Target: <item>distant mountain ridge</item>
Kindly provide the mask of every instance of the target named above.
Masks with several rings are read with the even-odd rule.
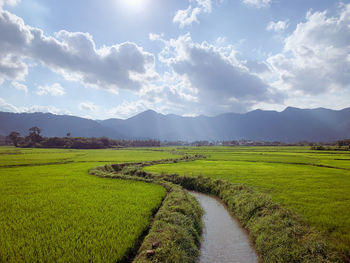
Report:
[[[203,116],[193,117],[184,117],[172,114],[164,115],[151,110],[146,111],[125,120],[119,119],[110,119],[98,121],[73,116],[61,115],[56,115],[48,113],[18,113],[0,112],[0,135],[7,135],[12,131],[18,131],[23,135],[27,134],[30,127],[37,126],[42,129],[42,135],[50,137],[56,136],[63,137],[69,132],[73,137],[99,137],[106,136],[112,139],[147,139],[192,141],[199,140],[237,140],[241,139],[269,141],[295,142],[304,140],[311,141],[331,141],[350,137],[350,107],[342,110],[332,110],[323,108],[311,109],[303,109],[288,107],[283,112],[256,110],[243,114],[227,113],[212,117]]]

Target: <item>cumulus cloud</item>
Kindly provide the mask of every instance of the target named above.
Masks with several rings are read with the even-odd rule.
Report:
[[[58,83],[55,83],[51,85],[39,86],[38,87],[36,93],[36,94],[41,96],[42,95],[60,96],[64,95],[65,93],[65,91],[63,87]]]
[[[266,28],[266,30],[270,31],[281,32],[287,29],[289,25],[288,22],[288,20],[283,20],[285,21],[276,21],[278,22],[271,21],[269,22]]]
[[[23,62],[19,56],[10,54],[3,53],[1,54],[0,52],[0,83],[4,80],[16,80],[20,81],[25,79],[25,77],[28,73],[28,66]]]
[[[280,87],[291,92],[298,92],[304,94],[318,94],[326,92],[333,92],[350,88],[350,58],[349,60],[350,48],[349,42],[350,36],[350,4],[342,6],[337,15],[333,16],[328,16],[327,11],[321,12],[308,12],[306,16],[306,21],[297,25],[295,31],[284,40],[284,51],[268,58],[268,62],[274,71],[279,76],[279,80],[275,84]]]
[[[98,108],[94,103],[90,102],[83,102],[79,104],[79,108],[80,110],[91,111],[93,112],[97,110]]]
[[[212,4],[211,0],[190,0],[190,2],[194,3],[194,6],[190,5],[189,5],[187,9],[177,11],[173,19],[173,23],[178,23],[180,28],[185,28],[183,27],[191,25],[194,23],[199,23],[198,16],[203,13],[211,13],[212,9]]]
[[[26,57],[39,61],[53,71],[61,75],[66,79],[70,80],[79,81],[85,85],[105,89],[116,93],[119,89],[138,90],[149,81],[157,78],[154,68],[155,59],[153,55],[145,51],[134,43],[128,42],[97,48],[91,35],[87,33],[75,32],[74,33],[63,30],[56,33],[54,37],[49,36],[45,36],[42,30],[26,25],[22,19],[15,15],[0,8],[0,78],[11,80],[23,80],[28,73],[28,68],[25,62]]]
[[[271,3],[271,0],[243,0],[243,3],[253,7],[260,8],[262,8],[269,7]]]
[[[159,60],[167,65],[170,69],[168,76],[164,81],[166,85],[163,91],[167,100],[188,106],[188,108],[197,109],[198,113],[211,114],[215,114],[229,111],[242,112],[246,111],[259,101],[272,102],[281,101],[282,97],[259,77],[259,75],[252,73],[246,65],[246,61],[241,61],[237,59],[236,52],[232,46],[216,47],[205,42],[201,43],[196,43],[192,41],[190,34],[186,34],[176,39],[162,40],[165,46],[159,56]],[[152,98],[156,97],[156,94],[152,94]]]

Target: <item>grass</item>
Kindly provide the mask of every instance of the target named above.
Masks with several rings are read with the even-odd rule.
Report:
[[[22,166],[45,165],[55,163],[65,163],[70,162],[79,163],[77,162],[85,163],[89,162],[94,163],[98,162],[104,164],[108,163],[125,162],[146,161],[177,157],[176,156],[163,149],[140,148],[124,149],[113,149],[95,150],[91,149],[87,150],[65,149],[48,149],[26,148],[0,147],[0,168],[5,167]]]
[[[273,201],[291,209],[300,214],[305,221],[327,235],[335,246],[349,256],[350,244],[350,172],[349,168],[350,154],[345,152],[329,152],[311,151],[305,147],[204,147],[181,149],[189,153],[206,154],[209,158],[202,160],[170,164],[163,164],[147,167],[146,171],[154,173],[176,173],[195,177],[201,175],[217,179],[223,179],[233,183],[239,183],[251,186],[258,191],[270,194]],[[321,167],[328,166],[334,168]]]
[[[256,240],[257,247],[265,257],[271,258],[275,255],[281,255],[280,260],[289,253],[278,252],[279,246],[273,246],[278,239],[285,244],[297,244],[289,240],[290,234],[276,236],[276,231],[266,234],[270,229],[264,226],[276,224],[276,229],[292,226],[289,233],[297,234],[302,230],[306,238],[305,248],[312,248],[317,242],[314,232],[293,227],[294,221],[298,225],[302,225],[298,218],[288,213],[288,208],[300,215],[303,221],[325,234],[337,249],[349,256],[350,244],[350,153],[335,151],[312,151],[306,147],[206,147],[192,148],[174,147],[170,148],[102,150],[28,149],[18,149],[11,147],[0,147],[0,262],[51,261],[100,261],[107,262],[121,261],[135,249],[141,235],[148,227],[153,214],[159,206],[166,193],[162,186],[143,182],[148,180],[129,181],[95,177],[88,174],[90,168],[107,164],[139,162],[182,157],[181,153],[207,155],[206,159],[187,162],[170,162],[143,168],[153,173],[178,173],[188,178],[198,178],[198,187],[211,185],[209,193],[218,185],[218,195],[227,202],[233,211],[243,215],[248,214],[249,218],[241,217]],[[182,245],[170,241],[174,238],[179,240],[186,236],[181,227],[177,230],[167,223],[153,224],[158,227],[150,231],[151,240],[147,237],[137,258],[143,262],[163,259],[181,249],[186,251],[186,247],[178,248]],[[163,244],[154,258],[145,258],[145,250],[149,249],[154,239],[162,232],[164,226],[179,232],[165,231]],[[180,220],[189,220],[176,212],[187,213],[186,202],[179,208],[166,210],[159,219],[171,217]],[[184,242],[192,247],[195,255],[198,248],[198,234],[187,236]],[[174,194],[170,204],[176,204],[175,199],[186,200],[184,196]],[[192,257],[187,257],[186,253],[179,256],[191,263]],[[276,210],[275,203],[282,205],[286,210]],[[234,186],[229,186],[216,179],[232,182]],[[251,208],[255,203],[259,209],[252,212]],[[207,181],[198,175],[203,175],[212,179]],[[236,189],[236,184],[243,184],[242,188]],[[254,198],[263,192],[262,198]],[[325,251],[321,248],[315,255]]]
[[[176,263],[180,262],[185,263],[194,263],[198,262],[198,257],[200,253],[200,238],[202,231],[202,223],[201,219],[202,215],[202,211],[196,200],[189,193],[178,186],[168,185],[169,193],[165,199],[164,203],[155,217],[154,222],[139,251],[137,256],[133,262],[135,263],[150,262],[163,262]],[[147,257],[147,250],[151,249],[154,249],[155,254],[151,258]],[[159,244],[158,246],[154,247],[154,244]]]
[[[155,216],[151,227],[148,234],[145,238],[133,262],[136,263],[147,262],[190,263],[194,263],[198,262],[200,243],[200,236],[202,232],[202,210],[194,197],[181,187],[165,181],[152,178],[147,178],[143,177],[144,173],[139,171],[133,164],[129,164],[131,169],[120,170],[120,166],[112,165],[107,165],[94,168],[89,172],[97,177],[118,179],[133,180],[151,182],[164,186],[167,190],[167,194],[159,210]],[[149,252],[153,253],[150,256]]]
[[[223,180],[200,176],[194,177],[180,176],[176,174],[166,174],[156,175],[147,173],[146,177],[152,177],[168,181],[182,186],[187,189],[201,192],[219,197],[227,206],[230,211],[236,216],[243,227],[248,230],[260,259],[267,263],[303,262],[306,263],[316,262],[321,263],[340,262],[341,258],[338,252],[328,244],[323,235],[311,228],[295,213],[274,203],[269,195],[254,191],[251,187],[239,184],[233,184]]]
[[[139,170],[140,168],[160,162],[144,162],[135,164],[105,166],[93,169],[89,172],[95,175],[108,178],[123,178],[131,180],[151,181],[163,184],[167,182],[178,184],[189,190],[193,190],[216,196],[226,203],[231,212],[237,217],[242,225],[248,230],[257,251],[265,263],[282,262],[321,262],[325,263],[341,261],[341,256],[326,240],[323,234],[307,225],[296,213],[273,202],[268,194],[260,193],[247,186],[240,184],[233,184],[223,180],[200,176],[182,176],[175,174],[154,174]],[[183,199],[180,194],[169,203],[165,201],[155,218],[150,234],[146,238],[141,248],[145,253],[138,253],[142,256],[140,262],[196,262],[194,256],[197,246],[194,237],[196,227],[192,228],[195,214],[187,212],[192,210],[188,199]],[[151,251],[156,254],[148,258],[146,248],[153,248],[150,241],[157,241],[161,240],[162,245],[161,250]],[[168,161],[163,159],[162,164],[174,163],[174,160]],[[165,208],[165,216],[159,216]],[[156,231],[152,231],[155,227]]]
[[[141,235],[148,227],[153,214],[158,208],[167,192],[162,186],[143,182],[104,179],[88,175],[88,169],[106,163],[110,163],[143,161],[166,158],[175,158],[176,156],[163,151],[155,151],[151,149],[115,150],[18,149],[10,147],[0,147],[0,262],[109,262],[121,261],[133,251]]]

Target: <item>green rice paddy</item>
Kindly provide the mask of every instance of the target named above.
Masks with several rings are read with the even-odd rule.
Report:
[[[139,182],[98,178],[88,174],[88,169],[102,164],[168,158],[177,157],[166,152],[140,149],[126,150],[69,150],[47,149],[21,149],[9,147],[0,147],[0,262],[114,262],[119,261],[134,248],[143,232],[148,228],[152,215],[159,206],[166,192],[162,186]]]
[[[304,220],[327,235],[336,247],[349,254],[350,247],[350,152],[328,151],[311,151],[306,147],[200,147],[181,149],[188,153],[206,154],[209,158],[195,161],[171,164],[163,164],[147,167],[146,171],[157,173],[176,173],[189,176],[195,176],[202,175],[225,180],[235,183],[242,183],[252,186],[259,191],[265,192],[271,195],[274,201],[292,209],[302,216]]]
[[[274,201],[297,212],[307,223],[326,234],[337,248],[349,254],[350,240],[350,153],[335,151],[312,151],[307,147],[189,147],[88,150],[48,149],[23,149],[11,147],[0,147],[0,262],[89,262],[119,262],[133,250],[143,232],[148,227],[153,214],[159,206],[166,193],[162,186],[140,182],[99,178],[88,174],[88,170],[93,167],[106,164],[147,161],[181,157],[172,153],[177,152],[192,154],[196,153],[206,155],[207,158],[189,162],[182,162],[157,165],[143,168],[148,171],[158,173],[176,173],[194,176],[202,175],[249,185],[257,190],[270,194]]]

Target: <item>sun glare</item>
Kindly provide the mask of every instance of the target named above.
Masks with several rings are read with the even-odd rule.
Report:
[[[146,6],[146,4],[147,0],[122,0],[123,4],[124,7],[129,10],[135,12],[140,12],[145,10]]]

